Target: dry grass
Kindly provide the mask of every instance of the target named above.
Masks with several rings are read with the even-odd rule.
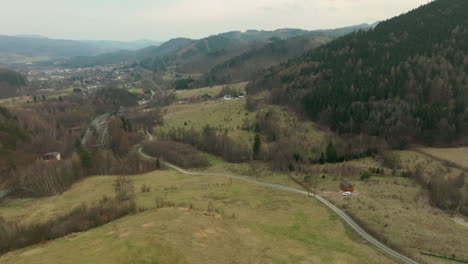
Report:
[[[176,128],[180,127],[188,129],[193,128],[199,130],[208,125],[217,128],[221,131],[225,132],[234,139],[249,144],[253,144],[253,139],[255,135],[255,131],[242,129],[246,122],[251,124],[255,122],[256,116],[256,112],[248,112],[245,108],[245,98],[240,99],[227,102],[221,100],[192,104],[177,104],[163,109],[163,114],[167,115],[173,113],[172,115],[166,117],[164,126],[158,129],[165,131],[172,128]],[[323,150],[327,143],[326,137],[329,132],[319,130],[313,122],[300,120],[293,111],[283,107],[265,104],[260,106],[259,110],[263,113],[270,111],[277,112],[280,119],[281,137],[298,139],[301,143],[301,148],[308,151],[315,148],[317,152]],[[265,147],[267,142],[262,142]]]
[[[199,88],[195,89],[181,90],[176,91],[175,93],[178,99],[185,100],[183,99],[188,99],[194,96],[201,96],[206,94],[211,96],[214,97],[218,95],[222,90],[223,88],[228,86],[239,91],[244,91],[246,86],[247,86],[248,82],[243,82],[234,84],[226,85],[219,85],[208,87]]]
[[[249,131],[242,130],[243,119],[250,119],[254,118],[254,114],[246,112],[244,105],[246,104],[244,99],[235,100],[226,102],[221,101],[205,103],[182,105],[175,106],[168,109],[167,113],[177,112],[175,114],[165,118],[165,125],[159,129],[166,130],[173,128],[182,127],[188,129],[192,127],[200,131],[204,126],[208,125],[228,132],[228,135],[237,140],[242,140],[245,142],[249,142],[253,140],[254,134]]]
[[[335,196],[329,197],[332,201],[353,214],[357,218],[363,221],[373,230],[377,231],[390,242],[408,250],[418,257],[420,251],[429,252],[445,256],[451,256],[455,254],[459,259],[468,260],[468,254],[467,248],[468,242],[468,228],[456,222],[445,212],[430,206],[426,192],[407,179],[388,177],[375,177],[371,180],[366,182],[354,182],[358,195],[346,199],[341,196]],[[431,258],[427,259],[427,263],[446,263],[446,262]],[[339,181],[333,183],[335,191],[338,191]]]
[[[156,196],[180,204],[179,208],[151,209],[146,212],[121,219],[98,228],[39,245],[12,252],[0,257],[0,263],[216,263],[395,263],[383,254],[370,247],[352,232],[334,215],[317,202],[304,196],[257,186],[249,184],[211,176],[189,176],[170,171],[160,171],[132,177],[137,187],[143,183],[152,188],[150,192],[137,193],[137,203],[139,207],[154,208]],[[36,201],[24,200],[16,204],[17,213],[9,215],[9,219],[27,218],[29,222],[35,218],[27,215],[36,211],[36,217],[46,218],[70,210],[72,204],[83,202],[91,203],[103,193],[108,192],[114,176],[89,178],[79,183],[69,191],[59,196]],[[41,207],[47,207],[48,213],[37,214]],[[218,213],[208,213],[206,208],[214,208]]]
[[[458,148],[422,148],[421,150],[440,159],[449,161],[457,164],[458,165],[468,169],[468,147],[460,147]]]
[[[353,175],[342,177],[335,175],[330,175],[320,184],[325,190],[323,195],[367,225],[372,230],[381,234],[389,243],[408,250],[411,254],[427,263],[451,263],[441,259],[420,255],[418,252],[422,251],[449,257],[454,255],[459,259],[468,260],[468,228],[459,221],[467,217],[458,216],[454,218],[448,213],[431,206],[427,191],[410,179],[392,176],[391,170],[387,168],[385,176],[381,177],[372,176],[369,181],[359,181],[359,175]],[[405,168],[413,169],[419,165],[433,173],[440,172],[441,176],[459,175],[460,171],[455,169],[448,171],[441,162],[433,160],[422,154],[412,151],[397,151],[400,163]],[[355,191],[352,197],[344,198],[339,191],[339,183],[341,178],[346,178],[354,184]],[[378,160],[367,158],[366,159],[353,161],[346,163],[364,170],[369,167],[382,167]],[[339,167],[339,163],[334,165],[324,165],[328,171],[339,171],[331,167]]]

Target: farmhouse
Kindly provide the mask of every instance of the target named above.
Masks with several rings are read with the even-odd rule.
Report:
[[[58,152],[49,152],[51,153],[47,153],[42,156],[42,159],[45,160],[61,160],[61,154]]]
[[[354,186],[352,184],[345,180],[342,180],[340,184],[340,190],[344,191],[345,192],[353,192],[354,188]]]

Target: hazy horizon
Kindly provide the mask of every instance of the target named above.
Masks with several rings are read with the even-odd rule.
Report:
[[[0,35],[39,35],[55,39],[132,41],[137,40],[145,40],[166,41],[173,38],[182,37],[197,39],[223,32],[253,30],[273,30],[281,28],[298,28],[306,30],[331,29],[385,20],[418,7],[429,2],[428,0],[395,0],[391,2],[383,0],[328,0],[324,1],[306,0],[259,0],[255,1],[239,0],[235,2],[216,0],[158,0],[154,1],[148,0],[131,1],[127,0],[102,0],[98,2],[91,0],[74,1],[50,0],[39,1],[19,0],[12,2],[4,3],[0,15]]]

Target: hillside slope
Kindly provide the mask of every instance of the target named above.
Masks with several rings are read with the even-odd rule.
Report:
[[[298,29],[280,29],[272,31],[268,31],[248,30],[244,32],[237,31],[229,32],[211,36],[198,40],[192,42],[173,53],[168,55],[163,59],[158,58],[153,61],[153,67],[142,66],[148,69],[153,70],[165,69],[168,65],[177,65],[176,70],[181,73],[197,73],[206,74],[213,68],[225,64],[231,64],[230,59],[241,60],[248,56],[256,65],[257,61],[251,55],[258,52],[262,53],[258,59],[260,64],[265,61],[260,57],[271,56],[268,60],[273,60],[273,63],[266,63],[266,67],[279,63],[286,59],[298,56],[311,47],[317,47],[308,43],[303,43],[305,47],[299,47],[298,51],[288,50],[298,48],[292,40],[291,47],[286,44],[282,48],[286,54],[276,59],[277,53],[269,54],[258,50],[268,50],[272,48],[264,45],[271,45],[271,42],[286,40],[303,36],[332,39],[346,34],[359,29],[365,29],[373,26],[366,24],[363,24],[354,26],[336,29],[325,30],[309,31]],[[239,78],[235,81],[242,81]],[[253,71],[257,68],[249,69]],[[314,39],[311,41],[316,43]]]
[[[346,226],[331,212],[312,199],[306,199],[300,195],[213,176],[190,176],[171,171],[155,171],[150,173],[131,177],[136,190],[144,184],[150,187],[150,192],[134,192],[137,206],[148,211],[123,218],[100,227],[8,253],[0,257],[1,263],[89,263],[359,263],[394,263],[394,261],[364,242]],[[26,223],[33,221],[42,222],[70,211],[81,203],[89,205],[98,204],[103,195],[112,195],[113,183],[116,176],[99,176],[86,179],[78,183],[70,190],[60,195],[39,199],[14,199],[6,206],[0,205],[0,211],[7,221],[11,220]],[[158,208],[157,201],[164,201],[175,205],[168,208]]]
[[[295,37],[286,40],[280,39],[273,39],[263,46],[249,50],[246,52],[225,61],[211,68],[211,69],[204,77],[207,84],[214,83],[234,83],[248,79],[256,74],[260,70],[285,62],[289,59],[300,56],[307,51],[327,43],[332,40],[331,37],[321,36],[310,34],[310,35]]]
[[[394,146],[401,147],[415,140],[426,143],[448,143],[463,135],[468,130],[468,113],[467,109],[468,97],[468,31],[468,2],[461,0],[438,0],[410,12],[381,23],[372,30],[355,32],[308,53],[294,61],[271,70],[252,82],[248,88],[252,92],[267,89],[273,89],[273,99],[276,103],[296,105],[298,101],[303,100],[303,107],[312,119],[319,121],[330,126],[332,130],[341,133],[363,133],[383,137]]]

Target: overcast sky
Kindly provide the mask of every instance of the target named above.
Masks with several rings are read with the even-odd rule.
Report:
[[[31,0],[1,0],[0,19],[0,34],[6,35],[25,34],[38,34],[53,38],[74,39],[91,39],[134,40],[139,39],[166,40],[177,37],[199,38],[218,33],[235,30],[258,29],[270,30],[280,28],[299,28],[308,30],[334,28],[364,23],[371,23],[389,18],[408,11],[428,2],[430,0],[196,0]]]

